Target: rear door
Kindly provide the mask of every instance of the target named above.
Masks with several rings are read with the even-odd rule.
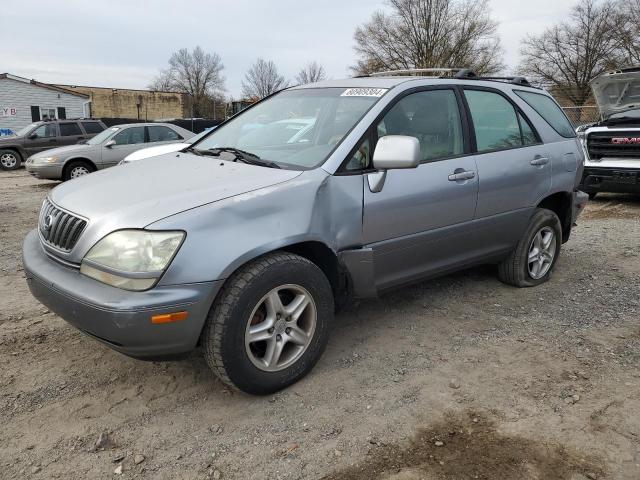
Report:
[[[479,177],[478,205],[476,211],[477,229],[475,239],[487,254],[510,249],[519,238],[527,224],[533,208],[547,195],[551,188],[552,174],[549,153],[523,112],[502,92],[490,88],[469,87],[464,89],[464,97],[468,109]]]
[[[60,145],[73,145],[83,141],[87,138],[83,130],[79,126],[78,122],[59,122],[59,129]]]
[[[85,121],[80,123],[81,124],[85,133],[86,138],[89,139],[93,137],[104,130],[104,126],[100,122],[94,121]]]
[[[102,147],[101,164],[98,168],[106,168],[116,165],[129,154],[141,148],[145,147],[145,126],[132,126],[123,129],[111,138],[116,143],[108,148],[103,143]]]
[[[34,154],[40,152],[60,146],[58,135],[58,131],[57,124],[53,122],[48,122],[39,126],[24,138],[24,148],[29,156]]]

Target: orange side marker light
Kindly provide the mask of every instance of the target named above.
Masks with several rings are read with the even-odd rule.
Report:
[[[169,323],[186,320],[187,316],[188,316],[188,312],[184,311],[179,312],[164,314],[155,315],[151,317],[151,324],[164,324]]]

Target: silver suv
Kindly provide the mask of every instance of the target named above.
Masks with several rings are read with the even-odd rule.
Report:
[[[308,373],[318,360],[335,325],[333,312],[350,297],[367,298],[407,284],[480,264],[497,263],[499,279],[513,286],[530,288],[548,280],[587,196],[575,189],[582,172],[583,156],[570,124],[550,95],[520,79],[482,79],[465,70],[450,78],[386,75],[327,81],[291,88],[269,97],[237,115],[185,150],[103,171],[56,187],[45,199],[37,227],[24,240],[24,265],[32,295],[67,321],[117,351],[141,359],[180,357],[201,343],[207,362],[221,380],[248,393],[267,394],[288,386]]]

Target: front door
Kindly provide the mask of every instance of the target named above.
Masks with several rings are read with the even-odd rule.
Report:
[[[53,123],[45,123],[39,126],[24,138],[24,147],[29,157],[30,156],[39,152],[58,147],[59,143],[57,124]]]
[[[98,168],[107,168],[116,165],[128,155],[144,147],[145,139],[145,126],[134,126],[125,128],[110,139],[116,143],[108,147],[103,145],[102,148],[101,162]]]
[[[421,91],[404,96],[386,114],[375,129],[377,137],[394,134],[414,136],[419,139],[423,161],[416,169],[388,170],[383,188],[375,193],[365,181],[363,230],[364,244],[373,249],[376,287],[381,290],[432,274],[441,272],[465,263],[472,256],[470,229],[475,212],[478,192],[478,178],[475,157],[469,154],[469,145],[465,142],[461,117],[461,97],[452,89],[441,88]]]

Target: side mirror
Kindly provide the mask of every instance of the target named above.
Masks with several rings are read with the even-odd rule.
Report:
[[[373,157],[373,167],[379,170],[415,168],[419,165],[421,160],[420,149],[420,143],[418,139],[414,137],[402,135],[388,135],[380,138],[377,143]]]
[[[377,142],[373,157],[373,167],[379,171],[367,174],[370,191],[374,193],[380,192],[384,185],[388,169],[401,169],[416,168],[421,162],[420,143],[418,139],[414,137],[401,135],[388,135],[380,138]]]
[[[35,133],[31,133],[27,138],[32,140],[38,138],[38,135]]]
[[[104,144],[104,147],[109,148],[110,148],[117,144],[116,143],[115,140],[112,139],[108,141]]]

